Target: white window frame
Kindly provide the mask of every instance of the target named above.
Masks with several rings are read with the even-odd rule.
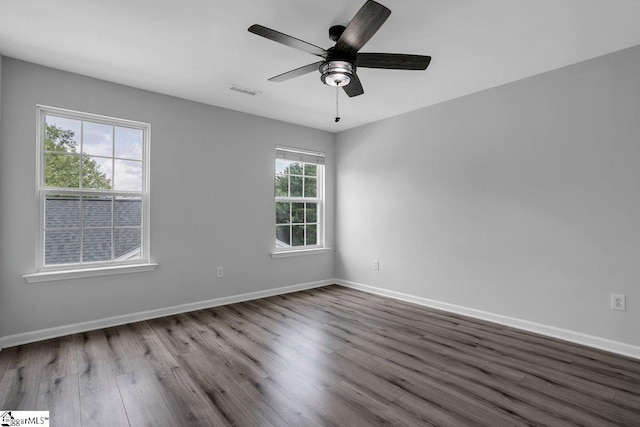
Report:
[[[274,249],[272,253],[272,257],[276,258],[284,256],[309,254],[314,253],[325,252],[328,250],[325,246],[325,194],[324,190],[325,186],[324,172],[325,164],[325,157],[324,153],[309,150],[277,145],[276,148],[276,154],[274,162],[274,173],[273,175],[274,181],[276,176],[275,165],[278,159],[282,159],[296,161],[302,163],[308,163],[317,165],[316,180],[316,198],[301,197],[276,196],[274,191],[274,203],[273,207],[274,217],[274,232],[277,222],[276,223],[275,207],[277,202],[298,203],[317,203],[317,233],[318,243],[314,245],[277,247],[274,236]]]
[[[157,264],[150,262],[150,238],[149,234],[150,222],[150,186],[149,179],[150,141],[151,125],[146,123],[41,105],[37,105],[37,168],[37,204],[38,212],[36,260],[36,273],[22,276],[29,282],[36,282],[71,278],[154,270]],[[58,188],[45,186],[45,128],[47,115],[101,124],[124,127],[143,130],[142,177],[142,191],[131,191]],[[90,195],[140,197],[142,204],[142,216],[140,257],[134,260],[117,260],[50,265],[45,265],[45,199],[48,194]]]

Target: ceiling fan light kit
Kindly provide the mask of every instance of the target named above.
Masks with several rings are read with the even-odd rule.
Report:
[[[321,60],[270,78],[271,82],[281,82],[319,70],[321,75],[321,81],[326,85],[337,88],[341,87],[350,98],[364,94],[364,90],[356,72],[357,67],[362,68],[370,68],[404,70],[424,70],[429,66],[431,56],[381,53],[359,53],[360,49],[367,43],[379,29],[392,12],[388,8],[372,0],[367,0],[346,27],[339,25],[332,26],[329,30],[329,38],[336,43],[333,47],[325,49],[304,41],[261,25],[255,24],[248,28],[249,32],[271,40],[322,58]],[[336,123],[340,120],[336,111]]]
[[[341,87],[349,85],[356,71],[356,67],[351,62],[336,60],[332,60],[323,63],[320,67],[321,77],[321,81],[328,86],[337,87]]]

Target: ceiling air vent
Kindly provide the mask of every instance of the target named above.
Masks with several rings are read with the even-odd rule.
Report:
[[[231,90],[243,93],[248,95],[255,96],[261,94],[261,92],[254,90],[235,85],[232,85],[228,88]]]

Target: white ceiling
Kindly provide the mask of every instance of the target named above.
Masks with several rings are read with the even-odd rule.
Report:
[[[640,0],[378,0],[393,11],[388,20],[361,51],[432,55],[433,59],[427,71],[357,70],[366,94],[350,99],[340,92],[340,122],[335,124],[335,89],[322,85],[317,72],[282,83],[267,82],[268,77],[314,62],[318,58],[249,33],[247,29],[251,24],[258,23],[326,48],[332,46],[327,29],[336,24],[346,25],[365,0],[184,0],[180,1],[158,0],[0,0],[0,53],[7,56],[144,89],[333,132],[339,131],[503,84],[625,48],[640,44]],[[232,84],[261,91],[254,97],[228,90]]]

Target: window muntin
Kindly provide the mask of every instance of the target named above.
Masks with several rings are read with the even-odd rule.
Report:
[[[48,107],[39,107],[39,199],[40,203],[38,253],[38,270],[62,269],[148,262],[148,149],[150,128],[148,124]]]
[[[294,250],[318,248],[323,246],[322,231],[322,204],[323,172],[324,156],[318,153],[310,153],[288,149],[276,149],[275,178],[275,246],[277,251]]]

